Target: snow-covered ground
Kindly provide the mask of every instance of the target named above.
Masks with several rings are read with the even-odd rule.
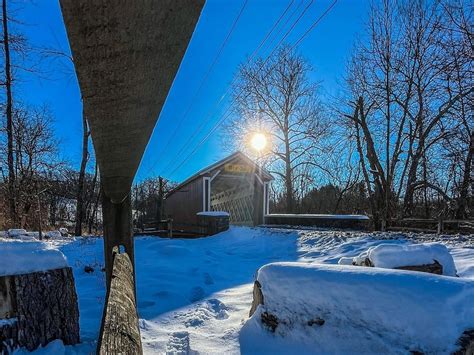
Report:
[[[474,236],[444,236],[392,233],[374,233],[234,227],[228,231],[209,238],[191,239],[163,239],[155,237],[138,237],[135,242],[138,309],[144,353],[238,353],[242,350],[246,353],[252,353],[248,346],[241,347],[241,329],[247,320],[252,300],[252,290],[257,270],[265,264],[278,261],[297,261],[305,263],[323,263],[336,264],[341,257],[354,257],[371,247],[384,243],[403,245],[425,242],[441,242],[447,246],[454,258],[457,274],[462,278],[474,279]],[[44,241],[49,247],[61,250],[73,268],[79,300],[81,335],[81,345],[63,347],[60,342],[55,342],[35,353],[63,353],[72,354],[94,353],[105,295],[104,284],[102,238],[77,238]],[[85,273],[84,266],[92,266],[95,272]],[[368,353],[374,350],[367,348]]]

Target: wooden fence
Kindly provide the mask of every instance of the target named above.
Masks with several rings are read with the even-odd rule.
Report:
[[[136,308],[136,301],[134,277],[134,270],[130,259],[127,253],[120,253],[119,247],[114,247],[113,267],[111,281],[107,296],[99,340],[98,349],[98,354],[142,354],[142,347],[138,321],[138,316]]]
[[[403,219],[391,221],[390,225],[387,229],[391,231],[412,232],[447,234],[452,234],[459,233],[470,234],[474,233],[474,220],[454,220],[434,219],[406,218],[408,219]]]

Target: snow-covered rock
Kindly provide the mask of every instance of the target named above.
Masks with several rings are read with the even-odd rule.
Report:
[[[37,242],[5,241],[7,242],[2,243],[0,250],[0,276],[11,275],[15,275],[66,267],[68,266],[66,259],[62,252],[56,249],[49,249],[45,243]]]
[[[338,264],[341,265],[353,265],[353,259],[355,258],[349,257],[342,257],[338,260]]]
[[[15,238],[23,236],[27,236],[28,234],[28,232],[24,229],[9,229],[7,232],[8,237],[11,238]]]
[[[464,331],[474,327],[474,280],[447,277],[423,273],[352,266],[281,262],[265,265],[259,270],[257,279],[261,285],[264,302],[244,326],[240,334],[241,352],[261,353],[408,353],[413,350],[428,353],[449,353],[456,350],[456,342]],[[261,321],[268,318],[270,314],[279,320],[274,335]]]
[[[51,239],[58,238],[62,238],[62,236],[63,236],[61,232],[57,230],[52,230],[54,231],[49,231],[45,233],[45,237],[48,238],[53,238]]]

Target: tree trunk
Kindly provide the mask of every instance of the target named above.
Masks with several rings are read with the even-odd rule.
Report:
[[[87,210],[88,212],[87,216],[88,232],[90,235],[92,232],[92,227],[94,219],[94,209],[95,205],[91,198],[87,200]],[[92,182],[91,192],[91,197],[93,197],[96,189],[97,178],[98,174],[98,167],[96,162],[95,166],[94,175]]]
[[[92,219],[90,223],[95,224],[95,231],[97,234],[97,217],[98,207],[102,192],[100,185],[99,183],[99,188],[98,190],[97,197],[96,197],[92,213]],[[92,229],[92,225],[90,228]]]
[[[64,268],[18,275],[0,277],[0,290],[5,296],[8,292],[10,311],[10,316],[17,320],[5,323],[11,327],[6,333],[0,324],[0,351],[5,341],[11,345],[25,347],[30,351],[34,350],[40,346],[44,346],[53,340],[60,339],[66,345],[72,345],[79,342],[79,313],[72,269],[68,267]]]
[[[292,176],[291,157],[291,153],[289,141],[288,136],[288,130],[285,126],[285,133],[284,131],[285,141],[285,178],[286,200],[286,213],[294,213],[294,200],[293,189]]]
[[[159,182],[158,191],[158,196],[156,216],[157,223],[158,223],[162,220],[163,216],[163,211],[164,191],[164,181],[162,177],[160,175],[159,179],[158,184]]]
[[[8,192],[10,219],[13,227],[17,227],[18,220],[16,212],[15,189],[15,176],[13,152],[13,136],[12,97],[12,86],[11,71],[10,54],[8,28],[7,7],[7,1],[3,0],[2,3],[3,29],[3,40],[5,60],[5,77],[6,99],[6,112],[7,144],[8,183]]]
[[[464,219],[468,217],[467,209],[468,203],[468,197],[469,187],[472,181],[472,164],[474,157],[474,133],[471,133],[470,138],[470,142],[469,147],[466,158],[464,169],[463,179],[460,191],[458,207],[456,213],[456,219]]]
[[[409,217],[413,215],[414,205],[414,194],[416,185],[417,173],[419,163],[420,159],[420,155],[418,152],[418,148],[412,159],[407,177],[406,189],[405,192],[403,208],[403,213],[405,217]],[[419,144],[423,144],[421,141]]]
[[[75,222],[75,235],[79,237],[82,233],[83,209],[84,201],[84,190],[85,172],[87,164],[88,158],[88,140],[89,134],[87,121],[84,115],[83,118],[83,132],[82,153],[82,157],[79,175],[77,194],[77,200]]]

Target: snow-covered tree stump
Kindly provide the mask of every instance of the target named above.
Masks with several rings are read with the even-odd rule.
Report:
[[[2,351],[7,353],[8,348],[24,347],[31,351],[40,346],[44,346],[53,340],[60,339],[67,345],[79,343],[79,312],[73,274],[70,266],[57,269],[0,277],[0,299],[3,305],[0,315],[0,339]]]
[[[390,269],[331,265],[327,264],[281,262],[264,265],[258,272],[253,291],[253,301],[249,320],[240,331],[240,343],[242,352],[274,352],[279,348],[268,341],[268,332],[274,333],[280,344],[287,342],[296,347],[303,344],[299,352],[327,352],[336,344],[341,352],[363,353],[374,346],[380,354],[397,348],[409,353],[450,353],[454,355],[474,355],[474,306],[472,308],[473,280],[456,277],[447,277],[418,272],[402,272]],[[445,260],[444,265],[450,265]]]
[[[446,246],[438,243],[414,244],[410,245],[385,243],[370,248],[357,256],[352,258],[344,257],[340,258],[338,264],[345,265],[364,266],[414,271],[441,275],[450,276],[457,276],[457,273],[453,258]]]

